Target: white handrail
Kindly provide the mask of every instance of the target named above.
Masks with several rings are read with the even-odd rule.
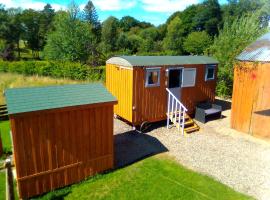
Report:
[[[168,99],[167,116],[167,128],[169,128],[169,121],[170,119],[173,123],[178,124],[178,128],[180,131],[180,126],[182,129],[182,134],[184,134],[185,116],[185,112],[187,112],[187,108],[180,102],[178,98],[176,98],[174,94],[167,88],[166,89],[168,92]],[[179,106],[179,110],[178,108]],[[176,119],[178,118],[178,120]],[[177,116],[178,114],[178,117]]]
[[[183,107],[186,112],[189,110],[179,101],[177,97],[175,97],[175,96],[167,87],[166,89],[171,96],[173,96],[176,101]]]

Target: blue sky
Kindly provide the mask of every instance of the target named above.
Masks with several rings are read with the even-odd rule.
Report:
[[[110,16],[114,16],[118,18],[128,15],[132,16],[142,21],[152,22],[150,23],[157,25],[164,23],[169,16],[176,11],[183,10],[188,6],[194,4],[201,2],[203,0],[92,0],[97,10],[100,20],[102,21]],[[65,9],[68,4],[71,0],[0,0],[0,3],[4,4],[7,7],[14,7],[31,8],[39,10],[43,8],[46,3],[50,3],[53,7],[53,8],[57,10],[61,9]],[[82,9],[88,0],[74,0]],[[226,2],[226,0],[220,0],[220,4]]]

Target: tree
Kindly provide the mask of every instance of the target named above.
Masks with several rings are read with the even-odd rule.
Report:
[[[133,27],[139,26],[140,22],[136,19],[130,16],[124,16],[124,18],[123,16],[119,22],[119,24],[123,31],[126,32],[128,31]]]
[[[194,17],[194,21],[196,29],[196,30],[201,31],[205,30],[208,34],[212,36],[217,35],[219,26],[222,21],[222,14],[220,6],[218,0],[206,0],[201,4],[199,5],[196,16]]]
[[[39,25],[40,23],[39,29],[40,43],[41,49],[43,49],[46,43],[48,33],[52,28],[52,22],[55,15],[55,11],[54,10],[50,4],[46,4],[43,9],[40,13]]]
[[[98,15],[95,7],[91,0],[85,5],[83,12],[84,20],[88,22],[90,25],[92,30],[97,38],[98,42],[100,40],[101,28],[101,24],[98,18]]]
[[[200,32],[194,32],[190,33],[186,39],[185,40],[183,44],[184,50],[189,53],[191,54],[200,55],[204,53],[205,49],[206,49],[211,45],[212,41],[211,37],[204,31]]]
[[[150,27],[150,28],[143,29],[140,33],[140,37],[142,38],[142,43],[140,45],[140,52],[154,52],[155,50],[155,43],[158,41],[159,35],[158,29],[154,27]]]
[[[257,13],[245,15],[238,19],[236,19],[231,23],[229,20],[224,22],[224,26],[222,30],[220,30],[219,36],[215,37],[213,45],[209,49],[208,53],[216,58],[219,62],[219,67],[218,80],[217,91],[218,95],[231,96],[232,92],[233,82],[233,67],[236,56],[240,54],[244,49],[248,45],[255,40],[267,30],[261,26],[260,20],[258,16],[258,11]]]
[[[26,9],[28,10],[24,10],[21,16],[22,28],[23,30],[22,37],[26,42],[27,47],[31,49],[32,51],[33,57],[39,57],[39,52],[42,48],[44,43],[44,36],[43,38],[40,34],[40,14],[39,12],[32,9]]]
[[[113,17],[108,17],[102,24],[102,32],[101,39],[102,37],[102,42],[101,47],[102,45],[103,52],[107,53],[109,52],[116,51],[117,49],[118,30],[119,26],[119,21],[117,18]]]
[[[165,50],[169,50],[169,52],[176,55],[180,55],[183,53],[183,49],[182,47],[183,43],[183,39],[184,31],[182,26],[182,22],[180,18],[179,17],[175,17],[169,24],[167,28],[167,32],[166,36],[163,41]]]
[[[64,12],[60,12],[55,16],[54,25],[55,30],[51,32],[48,36],[48,40],[46,45],[44,51],[45,58],[55,60],[74,61],[78,61],[83,63],[87,62],[89,55],[92,50],[96,45],[93,33],[91,31],[88,24],[79,20],[79,19],[74,18],[76,10],[73,8],[68,11],[68,13]]]

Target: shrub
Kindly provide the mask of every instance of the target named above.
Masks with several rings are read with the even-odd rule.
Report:
[[[0,72],[9,72],[21,74],[26,75],[33,75],[48,76],[56,78],[68,78],[74,80],[83,80],[96,81],[105,79],[105,67],[92,67],[78,63],[71,62],[49,61],[13,61],[15,62],[0,61]]]

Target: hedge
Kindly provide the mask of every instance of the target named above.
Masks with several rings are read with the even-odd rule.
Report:
[[[51,61],[16,61],[12,62],[4,61],[0,61],[0,72],[6,72],[17,73],[25,75],[33,75],[48,76],[56,78],[68,78],[74,80],[87,80],[91,81],[104,80],[105,78],[105,67],[93,67],[85,65],[78,63],[69,62]]]

